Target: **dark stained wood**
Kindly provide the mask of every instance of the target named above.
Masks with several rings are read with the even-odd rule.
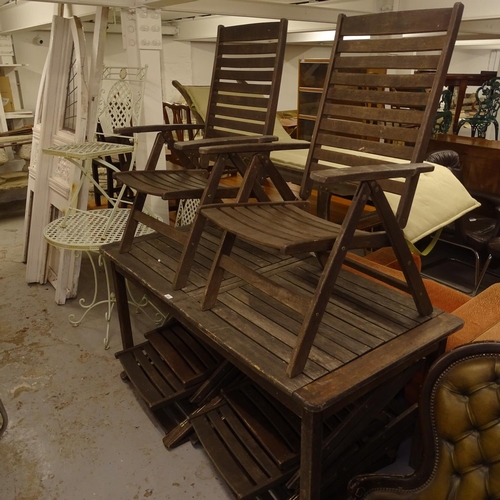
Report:
[[[117,244],[103,248],[104,253],[113,261],[118,272],[143,284],[150,292],[163,300],[189,331],[195,334],[300,417],[305,409],[314,413],[323,412],[325,418],[336,413],[374,388],[381,387],[407,367],[440,347],[441,340],[462,324],[458,318],[436,311],[427,319],[416,312],[411,299],[397,291],[342,270],[313,346],[311,359],[307,362],[303,373],[291,379],[286,376],[286,368],[292,352],[290,345],[300,325],[300,318],[283,305],[277,298],[267,299],[253,287],[228,276],[224,281],[217,307],[202,313],[199,302],[200,288],[191,285],[183,291],[172,290],[172,276],[162,270],[165,262],[179,254],[163,237],[148,236],[133,244],[167,252],[163,256],[159,253],[149,256],[147,252],[135,250],[121,255]],[[314,258],[276,260],[269,257],[266,262],[256,250],[256,258],[261,264],[261,272],[270,278],[309,296],[314,290],[322,269]],[[173,444],[167,439],[167,445],[177,444],[177,437],[186,439],[184,423],[172,436]],[[250,247],[242,248],[238,242],[238,253],[248,260]],[[204,446],[222,446],[215,437],[209,444],[205,438]],[[303,470],[309,470],[311,466],[306,458],[301,457]],[[277,482],[282,485],[283,471],[278,468]],[[207,249],[213,257],[217,245],[211,244]],[[319,467],[317,457],[311,456],[314,467]],[[214,461],[225,455],[213,452]],[[301,441],[307,440],[309,434],[301,433]],[[209,235],[216,242],[217,231]],[[208,389],[202,399],[213,393]],[[304,498],[316,498],[308,493]]]
[[[202,382],[206,380],[222,361],[217,353],[213,352],[182,326],[175,323],[171,325],[145,334],[147,342],[135,346],[116,353],[116,357],[120,360],[125,371],[126,377],[134,386],[149,408],[154,410],[180,399],[187,399]]]
[[[431,139],[428,149],[429,153],[440,150],[450,149],[456,151],[459,155],[462,168],[462,181],[466,188],[470,190],[474,190],[497,195],[500,193],[500,143],[497,141],[478,138],[472,138],[446,134],[435,136]]]
[[[103,247],[101,252],[114,263],[115,272],[142,285],[154,296],[164,301],[173,315],[182,325],[268,393],[246,395],[244,391],[229,404],[230,390],[193,415],[192,421],[207,452],[239,498],[250,498],[258,494],[270,499],[269,488],[282,488],[286,475],[291,478],[295,457],[285,452],[298,444],[291,429],[284,429],[259,442],[264,417],[271,416],[276,423],[284,418],[291,424],[300,417],[300,499],[319,500],[323,485],[322,456],[332,452],[327,443],[339,442],[346,452],[356,448],[360,434],[369,420],[358,405],[372,401],[367,411],[375,420],[381,400],[390,396],[383,391],[386,384],[393,391],[423,358],[438,352],[447,336],[462,326],[460,319],[432,308],[426,297],[402,234],[400,224],[389,207],[377,180],[389,178],[397,173],[414,180],[427,167],[417,164],[391,168],[385,164],[335,170],[331,175],[339,180],[360,181],[358,190],[341,227],[311,216],[292,203],[271,204],[263,201],[245,205],[260,171],[272,171],[272,166],[256,157],[244,174],[243,184],[235,203],[203,208],[200,213],[234,211],[238,220],[255,225],[255,210],[266,215],[260,226],[261,239],[252,232],[251,239],[260,243],[257,247],[236,237],[235,233],[222,233],[219,248],[211,238],[217,235],[208,225],[197,236],[207,243],[183,289],[175,290],[174,268],[183,245],[158,235],[133,240],[129,253],[120,253],[119,244]],[[354,275],[343,267],[345,255],[353,245],[379,245],[393,243],[413,297],[364,276]],[[385,19],[381,16],[362,16],[361,23],[365,28],[369,17],[375,32],[394,33],[393,22],[398,20],[400,33],[423,30],[423,15],[399,12]],[[447,43],[429,101],[431,107],[451,53],[451,42],[458,28],[461,6],[439,12],[435,15],[438,21],[455,19],[445,38]],[[356,470],[357,463],[366,465],[392,437],[377,426],[371,446],[350,457],[348,471]],[[372,198],[387,232],[365,233],[356,229],[366,206],[368,195]],[[213,302],[210,310],[202,310],[201,305],[207,260],[222,264],[209,269],[208,280],[216,283],[215,295],[203,298]],[[322,124],[336,117],[320,116],[313,139],[316,147],[311,151],[308,168],[319,162],[318,153],[326,143],[318,139]],[[272,397],[296,415],[288,420],[281,409],[256,416],[249,411],[252,406],[267,407]],[[310,190],[310,180],[326,184],[331,172],[306,173],[302,193]],[[118,307],[124,328],[124,341],[131,344],[127,301]],[[329,487],[343,484],[348,472],[337,475],[343,465],[340,457],[335,457],[335,472]],[[415,162],[425,147],[427,130],[421,130],[415,141]],[[306,301],[306,322],[297,308],[288,307],[293,300],[284,297],[300,297]],[[400,416],[392,429],[398,438],[402,437],[410,417]],[[344,418],[345,440],[333,432]],[[249,283],[241,279],[252,268],[257,278]],[[270,296],[260,293],[266,282],[273,283]],[[431,122],[429,109],[423,112],[424,128]],[[233,151],[222,148],[216,152],[226,159]],[[286,256],[288,250],[307,250],[305,254]],[[280,222],[269,235],[267,231],[271,220]],[[410,180],[405,189],[410,194],[416,183]],[[426,33],[435,19],[428,14]],[[330,232],[329,247],[324,248],[328,228]],[[281,253],[269,249],[270,239]],[[397,214],[404,220],[407,206]],[[325,236],[311,243],[320,232]],[[239,271],[246,260],[247,270]],[[328,425],[330,416],[337,423]],[[336,28],[342,33],[342,21]],[[123,278],[116,283],[124,287]],[[292,239],[294,231],[300,239]]]
[[[161,222],[143,211],[147,196],[158,196],[165,200],[200,199],[201,205],[225,198],[234,198],[238,190],[219,184],[228,165],[243,175],[248,165],[235,153],[220,158],[211,168],[210,178],[196,169],[210,167],[208,157],[199,156],[201,146],[232,143],[236,140],[253,141],[272,140],[284,57],[287,21],[276,22],[260,23],[229,27],[219,26],[209,100],[203,134],[204,138],[200,140],[181,142],[179,149],[172,133],[180,130],[181,124],[134,129],[127,132],[154,131],[158,134],[155,143],[144,169],[119,173],[115,177],[137,193],[121,245],[122,252],[130,252],[138,223],[143,224],[185,245],[178,267],[175,288],[182,288],[186,283],[205,221],[204,217],[196,217],[190,234],[176,235],[176,230],[169,227],[169,221]],[[174,151],[176,157],[185,169],[177,170],[156,171],[156,165],[165,144]],[[252,187],[253,194],[260,200],[267,199],[257,179]],[[287,185],[281,184],[285,199],[290,199],[291,193]]]
[[[412,296],[417,310],[423,317],[432,314],[432,305],[404,238],[403,229],[406,225],[420,174],[427,168],[422,164],[433,124],[436,108],[457,34],[463,6],[456,4],[455,9],[437,9],[435,17],[428,12],[404,12],[348,18],[339,15],[335,39],[299,195],[303,201],[310,196],[314,182],[334,191],[335,182],[359,183],[343,224],[339,226],[310,215],[293,203],[248,202],[251,188],[258,177],[259,162],[253,161],[245,176],[235,203],[203,205],[199,210],[199,216],[210,220],[225,231],[211,268],[202,304],[203,310],[215,307],[225,272],[230,273],[253,285],[266,296],[275,297],[303,317],[286,373],[291,377],[297,376],[305,366],[347,251],[356,248],[373,248],[392,245],[405,278],[398,286]],[[324,269],[313,295],[307,298],[232,260],[231,254],[236,238],[276,250],[285,255],[314,253],[323,261]],[[399,56],[370,52],[349,54],[349,46],[338,42],[352,32],[358,34],[359,26],[363,27],[364,35],[376,35],[379,41],[374,47],[379,47],[383,36],[388,47],[393,43],[393,34],[418,36],[422,32],[440,34],[442,46],[439,55],[431,54],[425,49]],[[424,89],[415,84],[411,92],[395,92],[387,86],[386,75],[381,75],[379,81],[384,86],[363,88],[357,78],[357,71],[362,75],[374,70],[408,69],[410,74],[405,77],[421,81],[418,71],[424,69],[435,75]],[[394,164],[370,165],[370,158],[365,158],[365,165],[348,168],[330,169],[329,164],[336,163],[338,148],[358,156],[359,151],[412,161],[403,167]],[[385,232],[369,233],[356,230],[369,198],[373,202]],[[388,125],[398,129],[410,127],[415,129],[405,137],[409,142],[386,140]],[[204,152],[223,155],[242,152],[246,145],[204,148]],[[399,204],[394,215],[384,191],[401,194]],[[338,83],[338,75],[349,69],[354,70],[351,81]],[[369,132],[358,123],[372,125],[369,136],[356,134]],[[262,144],[262,153],[272,150],[273,144]],[[389,179],[403,177],[405,181],[398,184]],[[273,164],[266,164],[267,172],[273,171]],[[382,272],[378,279],[386,279]],[[328,259],[323,257],[329,251]]]

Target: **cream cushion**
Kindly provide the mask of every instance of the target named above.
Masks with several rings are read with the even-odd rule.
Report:
[[[414,243],[447,225],[480,205],[468,192],[460,182],[447,168],[433,163],[436,168],[432,172],[421,174],[407,224],[404,230],[405,237],[409,242]],[[307,149],[274,152],[270,155],[277,167],[281,166],[299,170],[303,170],[306,162],[308,153]],[[206,86],[183,86],[192,101],[191,105],[201,117],[205,120],[210,88]],[[406,160],[356,151],[330,148],[344,153],[383,161],[389,163],[409,163]],[[274,132],[281,140],[292,141],[277,119]],[[341,195],[353,194],[354,186],[343,184],[335,188],[335,193]],[[394,212],[396,212],[400,197],[391,193],[387,193],[387,197]],[[349,168],[344,165],[338,164],[325,164],[325,168]]]

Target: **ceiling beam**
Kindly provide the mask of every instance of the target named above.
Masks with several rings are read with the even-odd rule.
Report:
[[[497,0],[461,0],[464,5],[464,12],[462,18],[462,22],[468,20],[478,20],[485,19],[500,18],[500,2]],[[437,8],[436,0],[399,0],[399,10],[426,9]],[[451,6],[452,2],[450,1],[446,6]]]
[[[178,29],[178,35],[174,38],[179,41],[211,41],[215,40],[217,33],[217,28],[219,25],[230,26],[269,21],[273,19],[227,16],[209,16],[179,21],[175,23]],[[289,21],[288,26],[288,39],[290,39],[290,34],[334,30],[335,28],[337,16],[329,15],[332,22],[315,23],[311,22]]]
[[[57,4],[52,2],[45,2],[25,1],[21,0],[16,3],[10,3],[0,7],[0,32],[5,34],[10,33],[43,28],[51,25],[52,21],[53,15],[57,13]],[[85,5],[73,5],[72,10],[74,15],[83,19],[95,16],[95,6]]]
[[[341,12],[350,15],[365,13],[377,12],[379,8],[379,0],[365,0],[350,2],[345,2],[334,9],[328,6],[328,2],[320,2],[313,4],[298,5],[281,3],[244,0],[195,0],[185,3],[180,7],[173,4],[165,5],[165,0],[144,0],[144,5],[153,8],[160,8],[165,12],[172,10],[185,12],[186,15],[215,14],[229,16],[275,19],[285,18],[291,20],[324,23],[325,19],[329,24]]]

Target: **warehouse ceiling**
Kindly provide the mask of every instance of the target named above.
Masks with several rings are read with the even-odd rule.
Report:
[[[71,13],[91,22],[97,6],[111,6],[110,27],[116,31],[120,29],[120,10],[124,8],[137,8],[144,7],[160,9],[163,25],[170,27],[175,26],[176,39],[188,41],[214,39],[218,24],[232,25],[260,20],[285,18],[289,20],[289,43],[321,43],[335,27],[335,23],[339,13],[350,15],[396,10],[406,10],[450,6],[453,0],[268,0],[67,0],[63,2],[55,2],[26,0],[0,1],[0,34],[31,29],[49,28],[52,16],[58,5],[64,4],[67,13]],[[500,0],[463,0],[465,10],[459,36],[460,44],[480,48],[491,44],[493,48],[499,48],[496,44],[500,37]]]

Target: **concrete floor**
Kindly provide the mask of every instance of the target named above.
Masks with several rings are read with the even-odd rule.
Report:
[[[169,452],[162,444],[163,433],[152,423],[135,398],[130,388],[118,377],[121,369],[113,354],[121,348],[117,316],[112,317],[109,351],[103,348],[104,324],[104,308],[99,308],[88,315],[80,326],[72,327],[67,320],[70,313],[79,314],[82,310],[75,299],[62,306],[55,305],[53,288],[49,285],[27,285],[24,279],[25,266],[22,262],[23,238],[23,213],[0,208],[0,394],[9,416],[9,426],[0,441],[0,500],[107,500],[174,499],[221,500],[233,498],[226,486],[217,477],[216,472],[201,448],[194,448],[189,442]],[[79,296],[90,296],[93,286],[90,266],[84,261],[80,284]],[[154,324],[140,313],[136,319],[139,331],[148,331]]]

